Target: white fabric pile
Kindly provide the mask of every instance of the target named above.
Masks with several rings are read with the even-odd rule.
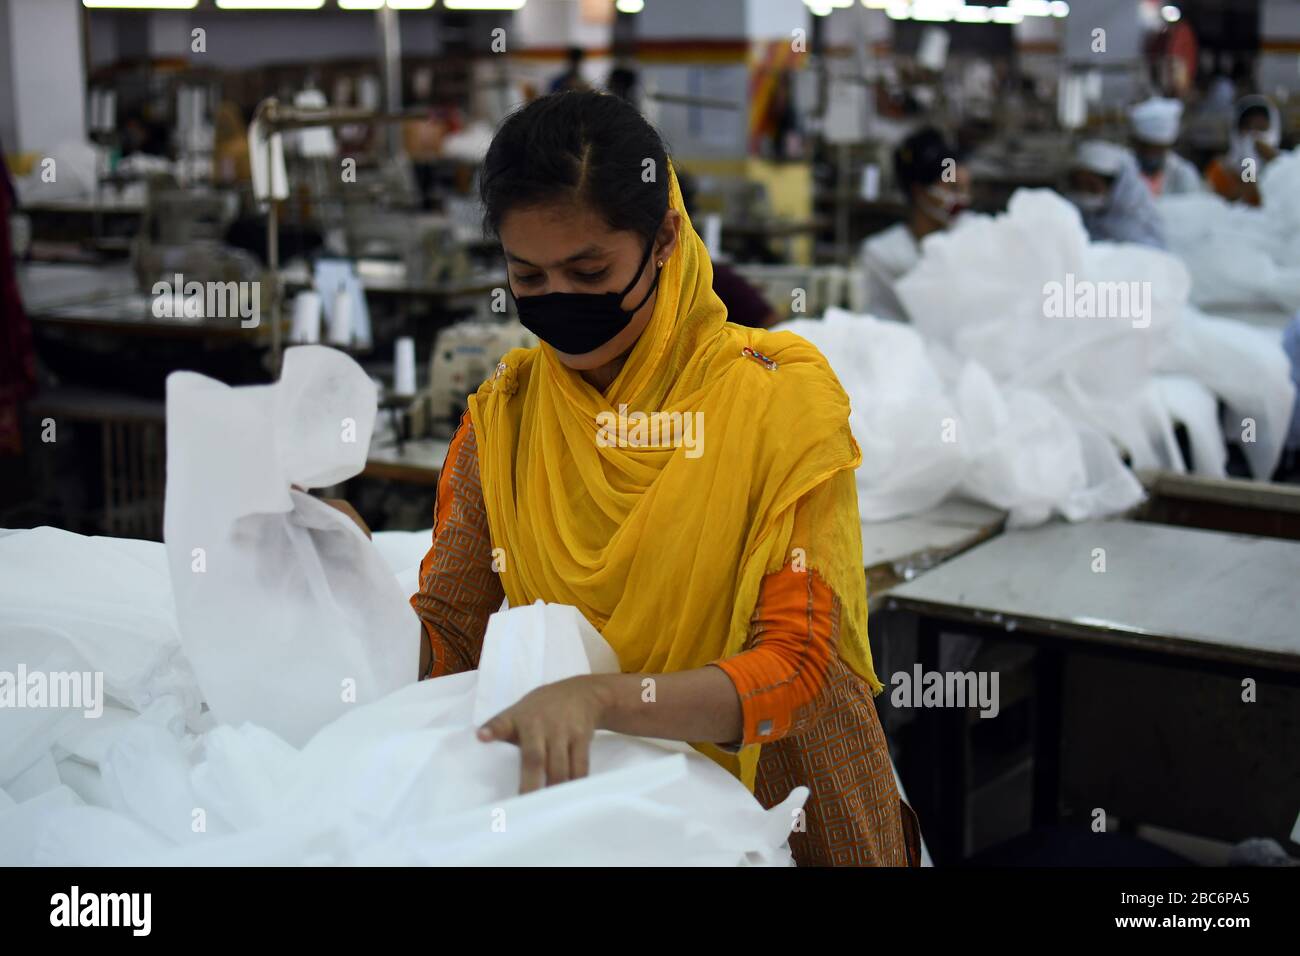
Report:
[[[475,728],[537,686],[575,675],[617,670],[617,657],[574,608],[542,605],[499,611],[491,620],[478,671],[417,683],[418,621],[407,603],[429,536],[379,534],[374,545],[344,516],[288,485],[329,484],[360,470],[375,414],[374,387],[350,358],[326,348],[290,349],[279,385],[232,389],[191,374],[170,379],[167,545],[80,536],[46,528],[0,534],[0,865],[242,865],[353,864],[790,865],[787,836],[808,794],[802,787],[768,812],[729,773],[683,744],[597,732],[589,777],[519,797],[519,750],[509,743],[480,743]],[[62,677],[89,675],[74,700]],[[36,696],[34,682],[66,692]]]
[[[1192,278],[1190,300],[1201,308],[1276,308],[1289,312],[1300,310],[1300,151],[1292,150],[1281,155],[1263,167],[1259,175],[1260,207],[1231,203],[1214,194],[1163,197],[1156,203],[1164,221],[1167,244],[1187,265]]]
[[[1007,509],[1011,525],[1035,524],[1057,514],[1076,521],[1119,513],[1141,500],[1141,487],[1121,458],[1126,453],[1133,468],[1186,469],[1172,429],[1177,421],[1187,426],[1197,472],[1219,476],[1225,472],[1224,429],[1218,418],[1218,398],[1229,405],[1231,422],[1252,421],[1243,449],[1257,477],[1270,475],[1280,453],[1294,394],[1284,353],[1267,335],[1240,323],[1205,316],[1187,305],[1189,281],[1185,267],[1172,255],[1137,245],[1089,242],[1075,207],[1049,190],[1019,190],[1004,215],[967,217],[948,232],[927,236],[919,263],[896,286],[913,324],[906,326],[831,309],[823,320],[799,320],[781,326],[806,337],[826,354],[852,401],[851,427],[864,453],[858,476],[861,517],[874,522],[926,510],[955,493]]]
[[[1070,419],[1036,389],[999,385],[978,361],[963,362],[954,375],[942,371],[934,350],[912,326],[833,309],[821,320],[797,320],[780,327],[803,335],[828,356],[851,401],[850,427],[863,452],[857,476],[860,517],[865,521],[882,521],[928,510],[953,494],[968,497],[1008,510],[1012,526],[1037,524],[1058,513],[1074,521],[1114,513],[1138,503],[1142,489],[1102,433]]]

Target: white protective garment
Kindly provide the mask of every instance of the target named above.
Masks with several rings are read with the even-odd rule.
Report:
[[[352,521],[320,500],[290,487],[329,487],[363,469],[377,408],[377,388],[356,362],[341,352],[318,345],[287,349],[281,379],[273,385],[233,388],[195,373],[173,373],[168,379],[167,414],[168,473],[164,531],[182,644],[218,721],[233,724],[249,721],[270,729],[297,747],[356,701],[369,703],[408,683],[418,669],[418,644],[400,635],[418,633],[418,619],[371,543]]]
[[[1181,101],[1173,98],[1151,97],[1129,108],[1129,122],[1134,138],[1144,143],[1167,147],[1161,172],[1160,195],[1173,195],[1202,192],[1207,188],[1197,168],[1172,149],[1178,138],[1184,108]],[[1153,181],[1143,174],[1143,178],[1151,188]]]
[[[1088,242],[1073,207],[1049,191],[1023,190],[1012,196],[1006,215],[968,222],[926,243],[921,262],[899,285],[900,296],[922,335],[984,365],[998,382],[1039,388],[1075,421],[1086,421],[1105,432],[1128,453],[1134,468],[1185,469],[1173,437],[1173,419],[1157,374],[1188,375],[1227,404],[1234,423],[1224,437],[1241,443],[1254,477],[1267,480],[1278,462],[1294,395],[1285,354],[1264,333],[1243,323],[1210,317],[1189,306],[1190,277],[1179,259],[1162,251],[1129,244]],[[1061,288],[1067,301],[1076,290],[1074,318],[1052,318],[1045,315],[1049,289]],[[1193,463],[1199,473],[1221,476],[1220,455]],[[1203,419],[1178,419],[1200,435],[1222,426]],[[1207,408],[1204,402],[1179,402],[1180,415]],[[1091,318],[1086,311],[1088,291],[1094,292]],[[1243,419],[1255,423],[1243,440]]]
[[[684,744],[598,732],[592,746],[589,777],[519,797],[519,751],[508,743],[480,743],[473,732],[478,724],[542,683],[617,666],[613,651],[573,608],[539,604],[497,613],[491,619],[479,670],[409,685],[370,705],[357,705],[298,749],[256,724],[205,726],[206,721],[183,715],[178,696],[160,695],[141,713],[113,701],[98,720],[74,719],[72,726],[40,738],[48,753],[0,790],[0,865],[267,865],[333,864],[537,865],[790,865],[786,838],[808,794],[802,787],[768,812],[728,773]],[[8,540],[0,542],[0,558],[54,619],[77,600],[18,568]],[[119,544],[43,530],[50,553],[107,556]],[[79,667],[112,665],[126,643],[152,647],[123,626],[119,646],[90,642]],[[134,621],[132,608],[120,606],[108,617],[115,626]],[[139,593],[157,589],[141,575]],[[91,621],[73,629],[89,635]]]
[[[1191,301],[1201,308],[1276,308],[1286,311],[1300,310],[1300,150],[1282,154],[1263,167],[1259,181],[1261,207],[1231,203],[1212,193],[1190,196],[1165,196],[1156,202],[1164,222],[1168,248],[1186,262],[1192,277]]]
[[[186,372],[169,377],[166,545],[86,537],[46,528],[0,533],[0,684],[13,691],[19,671],[103,674],[101,694],[76,706],[0,708],[0,865],[299,865],[303,864],[614,865],[791,865],[787,837],[809,793],[800,787],[769,812],[729,773],[684,744],[597,732],[587,778],[519,797],[519,750],[511,744],[479,742],[475,727],[538,686],[572,676],[617,670],[616,655],[574,608],[542,605],[499,611],[490,620],[478,671],[416,682],[419,624],[407,603],[429,535],[380,534],[373,543],[332,507],[289,488],[332,484],[361,470],[375,411],[374,386],[344,354],[311,346],[288,350],[280,383],[235,389]]]
[[[1130,107],[1128,112],[1130,125],[1134,136],[1144,142],[1164,146],[1171,146],[1177,141],[1183,110],[1183,104],[1179,99],[1160,97],[1151,97]]]
[[[1141,500],[1141,487],[1102,432],[1067,417],[1039,390],[998,384],[978,361],[958,361],[949,351],[926,341],[914,327],[831,308],[823,319],[801,319],[779,326],[809,340],[827,356],[851,399],[850,425],[864,458],[856,474],[860,515],[864,521],[883,521],[928,510],[954,493],[1006,509],[1012,526],[1033,525],[1058,514],[1075,521],[1124,511]]]
[[[1136,243],[1162,249],[1166,246],[1162,223],[1147,185],[1142,178],[1133,155],[1124,148],[1104,140],[1084,140],[1077,148],[1074,164],[1076,168],[1088,170],[1111,179],[1111,185],[1101,208],[1082,211],[1083,221],[1092,240]]]
[[[1143,174],[1142,178],[1155,199],[1168,196],[1206,193],[1208,189],[1206,182],[1195,165],[1170,149],[1165,156],[1159,195],[1155,194],[1151,181]]]
[[[808,338],[826,355],[852,400],[851,426],[864,455],[857,474],[861,517],[874,522],[926,510],[954,493],[1009,509],[1011,524],[1033,524],[1055,512],[1076,520],[1121,512],[1141,500],[1141,488],[1120,457],[1126,453],[1134,468],[1186,469],[1173,426],[1186,425],[1197,473],[1222,477],[1226,458],[1224,439],[1239,441],[1256,477],[1268,476],[1278,461],[1294,396],[1286,356],[1264,333],[1242,323],[1208,316],[1187,305],[1188,272],[1174,256],[1144,246],[1089,242],[1074,206],[1050,191],[1024,190],[1012,196],[1006,215],[962,218],[952,229],[926,238],[918,263],[896,286],[913,324],[908,328],[830,309],[824,320],[802,320],[781,326]],[[1230,408],[1227,428],[1217,415],[1220,398]]]
[[[898,223],[862,241],[860,254],[862,293],[861,300],[870,314],[895,321],[907,321],[907,315],[894,289],[895,283],[914,267],[920,256],[920,246],[905,223]]]

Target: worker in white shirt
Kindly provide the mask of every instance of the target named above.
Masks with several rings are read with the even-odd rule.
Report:
[[[895,283],[915,266],[920,256],[920,243],[928,235],[945,230],[970,206],[970,179],[968,170],[959,160],[955,149],[938,129],[927,127],[912,134],[897,147],[894,153],[894,167],[897,183],[908,203],[907,219],[865,240],[860,255],[865,286],[865,310],[880,318],[908,321],[906,311],[895,291]]]
[[[1142,178],[1153,196],[1164,196],[1203,192],[1207,187],[1198,169],[1172,149],[1178,138],[1183,108],[1182,102],[1172,98],[1153,97],[1131,107],[1128,113],[1132,140],[1132,151]]]
[[[1153,199],[1143,182],[1133,156],[1123,147],[1114,143],[1093,139],[1079,143],[1069,170],[1065,194],[1079,209],[1091,241],[1133,242],[1161,249],[1165,248],[1163,225]]]

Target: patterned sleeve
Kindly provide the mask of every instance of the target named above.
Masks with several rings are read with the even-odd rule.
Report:
[[[731,677],[741,701],[744,731],[742,740],[725,750],[771,741],[805,730],[815,720],[827,681],[828,670],[835,655],[840,606],[834,593],[813,570],[797,570],[790,565],[764,578],[745,651],[714,663]]]
[[[477,460],[476,439],[469,413],[465,413],[452,441],[437,486],[432,546],[421,563],[419,591],[411,597],[411,604],[421,620],[432,651],[430,669],[421,677],[435,677],[477,668],[488,617],[499,608],[504,597],[504,590],[492,566],[492,547]]]

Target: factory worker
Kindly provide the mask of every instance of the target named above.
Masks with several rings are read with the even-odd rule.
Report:
[[[631,105],[616,96],[587,91],[544,96],[511,115],[497,131],[480,172],[486,227],[501,243],[520,320],[543,344],[509,352],[470,400],[440,476],[432,544],[411,603],[421,619],[422,673],[433,678],[477,667],[488,618],[506,597],[513,607],[540,600],[575,606],[614,648],[623,672],[576,677],[537,689],[482,726],[479,738],[519,746],[523,792],[586,775],[591,737],[599,729],[689,742],[738,778],[769,808],[799,785],[810,787],[805,829],[789,838],[797,863],[905,865],[915,859],[914,815],[899,799],[872,695],[882,689],[871,661],[854,472],[861,456],[849,429],[849,401],[821,354],[800,337],[727,324],[703,241],[692,227],[660,136]],[[828,759],[824,740],[838,742]]]
[[[1281,119],[1278,110],[1266,96],[1250,95],[1238,100],[1236,108],[1236,118],[1229,142],[1229,149],[1226,155],[1211,162],[1206,171],[1207,180],[1216,193],[1228,200],[1259,206],[1260,198],[1257,183],[1264,166],[1279,154],[1281,139]]]
[[[1093,241],[1132,242],[1165,249],[1163,227],[1149,190],[1141,179],[1134,157],[1120,145],[1100,140],[1086,140],[1079,144],[1069,174],[1066,196],[1080,209],[1085,227]]]
[[[894,154],[895,176],[908,206],[907,219],[867,239],[862,245],[861,258],[866,311],[879,317],[907,321],[906,311],[895,291],[895,284],[914,267],[920,258],[920,242],[928,235],[949,228],[970,205],[970,180],[967,168],[958,161],[955,149],[936,128],[926,127],[912,134],[897,147]]]
[[[1194,165],[1172,149],[1178,137],[1183,105],[1178,99],[1154,97],[1135,105],[1129,111],[1133,153],[1142,177],[1153,196],[1174,195],[1201,192],[1205,187],[1202,177]]]

